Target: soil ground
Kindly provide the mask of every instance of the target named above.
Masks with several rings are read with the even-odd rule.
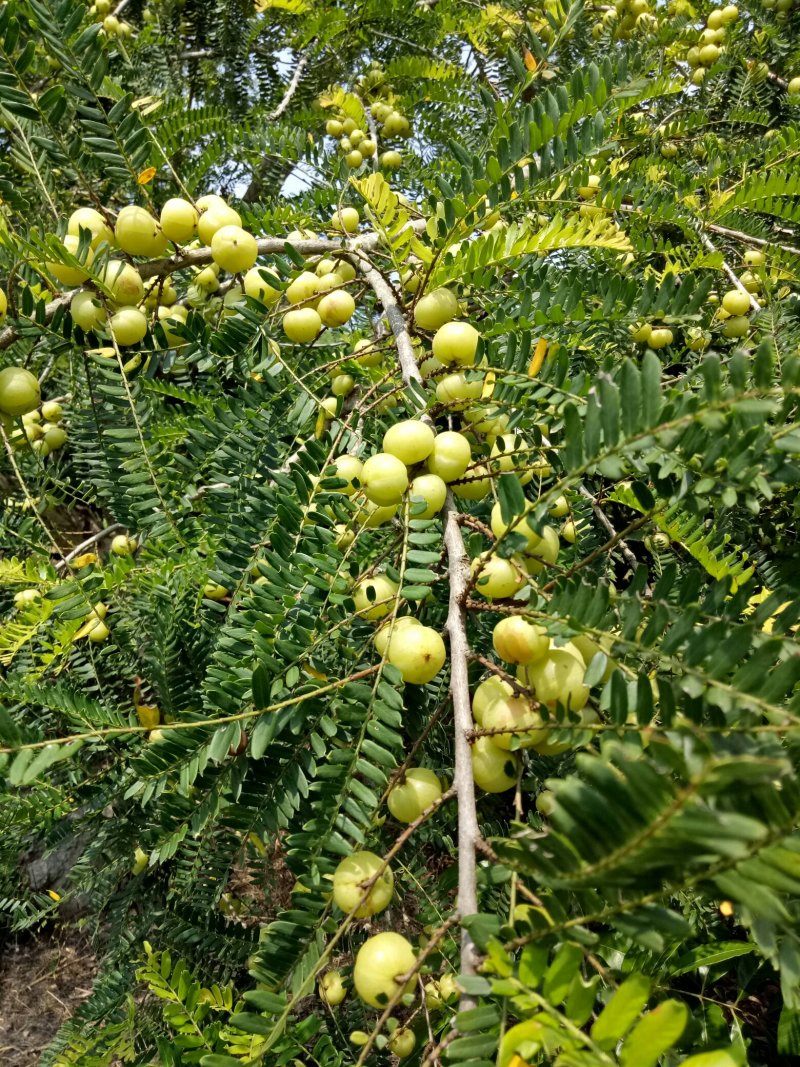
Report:
[[[86,939],[74,931],[45,930],[0,944],[0,1064],[4,1067],[37,1067],[41,1053],[48,1046],[60,1027],[90,993],[97,965]]]

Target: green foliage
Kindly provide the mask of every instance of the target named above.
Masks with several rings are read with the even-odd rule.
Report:
[[[797,1055],[800,969],[798,462],[800,366],[800,105],[785,84],[800,73],[800,13],[756,3],[725,28],[725,49],[698,85],[688,61],[712,8],[679,0],[637,12],[550,1],[532,8],[444,1],[130,3],[119,34],[79,0],[11,0],[0,8],[0,281],[8,303],[0,366],[26,365],[64,409],[67,444],[47,454],[26,419],[3,418],[0,470],[0,931],[31,930],[79,912],[102,962],[91,993],[41,1058],[45,1067],[389,1063],[398,1027],[415,1033],[411,1062],[534,1067],[733,1067]],[[211,259],[205,250],[134,259],[159,300],[171,284],[187,318],[168,333],[151,308],[146,338],[128,349],[76,323],[57,274],[81,268],[89,243],[63,244],[70,212],[91,205],[111,220],[129,203],[157,212],[169,197],[223,194],[255,236],[274,239],[258,259],[268,285],[282,293],[309,261],[292,230],[323,234],[325,255],[356,266],[354,317],[307,346],[290,342],[280,326],[287,304],[238,295],[232,277],[204,297],[195,272]],[[476,914],[459,914],[471,804],[463,783],[464,735],[457,718],[458,662],[473,691],[491,673],[517,681],[491,645],[496,622],[520,614],[580,657],[586,708],[540,703],[535,746],[516,734],[517,790],[477,794]],[[425,413],[439,431],[468,429],[474,462],[435,518],[409,495],[387,523],[368,525],[362,495],[347,496],[336,458],[377,453],[391,424]],[[448,663],[425,685],[408,684],[353,601],[356,579],[382,571],[399,587],[388,622],[411,615],[448,637]],[[422,294],[445,285],[458,296],[460,317],[479,329],[478,366],[463,370],[470,403],[449,402],[413,308]],[[382,1020],[353,991],[353,962],[367,935],[402,932],[420,957],[415,984]],[[365,920],[341,913],[330,884],[340,859],[363,848],[389,860],[397,889],[388,910]],[[528,570],[517,597],[489,602],[462,574],[467,661],[460,660],[450,592],[461,581],[454,530],[472,560],[492,553]],[[389,814],[385,797],[410,765],[435,770],[445,797],[408,829]],[[379,150],[352,171],[325,121],[352,118]],[[744,280],[755,297],[744,334],[730,338],[719,300]],[[533,557],[519,528],[489,539],[495,502],[503,524],[525,513],[533,539],[556,537],[556,558]],[[102,242],[86,264],[87,288],[105,301],[102,270],[114,252]],[[342,206],[358,206],[362,228],[351,243],[327,221]],[[342,971],[347,999],[328,1005],[318,983],[329,970]],[[381,103],[409,119],[410,137],[383,131]],[[138,540],[131,555],[110,552],[111,536],[126,531]],[[478,968],[461,949],[462,932],[476,945]],[[379,162],[384,150],[400,152],[399,171]],[[31,877],[31,857],[42,857],[46,876]]]

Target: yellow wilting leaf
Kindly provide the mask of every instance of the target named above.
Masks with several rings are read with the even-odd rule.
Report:
[[[92,552],[88,552],[79,556],[72,560],[72,564],[75,569],[81,569],[81,568],[98,562],[98,557],[96,553]]]
[[[149,167],[138,174],[137,181],[139,185],[145,185],[152,181],[157,172],[156,167]]]
[[[304,669],[306,673],[318,680],[323,681],[327,681],[329,676],[319,671],[307,664]]]
[[[526,47],[523,54],[523,59],[526,69],[533,72],[537,69],[537,61],[531,52]]]
[[[152,96],[146,96],[135,100],[131,103],[131,107],[135,110],[139,111],[143,115],[148,115],[161,107],[163,102],[160,98]]]
[[[531,362],[528,369],[528,375],[533,378],[538,374],[542,366],[548,347],[548,341],[544,338],[540,338],[537,342]]]
[[[48,896],[53,900],[57,902],[61,900],[61,895],[57,892],[51,889],[47,890]]]
[[[157,726],[160,722],[160,710],[157,706],[137,705],[136,710],[141,726],[151,729]]]

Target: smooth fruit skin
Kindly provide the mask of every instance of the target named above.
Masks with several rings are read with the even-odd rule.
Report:
[[[409,1056],[413,1052],[416,1045],[416,1039],[413,1031],[407,1028],[401,1027],[394,1031],[387,1042],[387,1049],[391,1052],[399,1059],[403,1059]]]
[[[437,475],[446,483],[456,481],[464,475],[471,462],[471,447],[468,439],[462,434],[455,431],[444,431],[435,437],[432,450],[427,461],[428,470],[433,474]]]
[[[322,328],[322,324],[319,314],[312,307],[289,310],[284,316],[282,322],[282,327],[285,334],[292,342],[307,344],[315,340]]]
[[[98,299],[95,294],[86,290],[82,290],[75,293],[70,304],[70,312],[74,323],[85,332],[90,332],[105,324],[108,316],[105,309]]]
[[[63,406],[57,401],[44,401],[41,406],[41,417],[47,422],[58,422],[63,416]]]
[[[188,319],[188,310],[183,304],[170,307],[159,306],[157,316],[165,335],[166,342],[169,347],[177,347],[186,343],[185,339],[174,330],[178,324],[185,324]]]
[[[339,971],[329,971],[320,979],[319,986],[320,997],[329,1005],[333,1007],[337,1006],[342,1003],[346,996],[346,989]]]
[[[494,701],[486,710],[483,721],[483,728],[490,731],[502,730],[506,732],[491,734],[491,739],[498,748],[510,750],[515,737],[520,748],[528,748],[545,739],[547,731],[542,729],[542,720],[540,715],[527,698],[514,696],[501,700]]]
[[[444,364],[455,363],[462,366],[472,366],[475,361],[478,344],[481,336],[478,330],[467,322],[451,321],[440,327],[434,336],[432,344],[432,350],[434,357]]]
[[[86,267],[76,267],[53,261],[49,261],[45,264],[50,273],[61,283],[65,285],[78,285],[85,281],[89,275],[88,268],[93,260],[93,253],[90,247],[87,251],[85,258],[79,257],[79,237],[67,234],[62,242],[64,247],[69,253],[85,263]]]
[[[248,270],[254,266],[258,255],[258,246],[255,237],[239,226],[235,225],[226,225],[217,230],[213,235],[211,241],[211,252],[213,260],[223,269],[231,273],[241,273]]]
[[[474,721],[479,726],[483,725],[485,714],[491,704],[496,701],[506,699],[514,695],[514,690],[510,684],[496,675],[492,675],[477,686],[472,698],[472,713]]]
[[[419,420],[407,419],[396,423],[387,430],[383,439],[383,451],[394,456],[407,466],[411,466],[425,460],[432,452],[435,440],[435,432],[431,426]]]
[[[328,327],[333,328],[343,325],[349,321],[355,310],[355,301],[349,293],[343,290],[336,290],[325,295],[320,301],[318,307],[318,313],[323,324]]]
[[[362,485],[365,496],[376,505],[387,506],[399,503],[408,486],[408,476],[405,464],[395,456],[387,453],[378,453],[366,459],[362,471]]]
[[[119,305],[136,305],[142,301],[144,293],[142,278],[136,268],[123,261],[117,260],[109,260],[101,277],[102,284],[109,289],[112,301]]]
[[[125,534],[119,534],[113,538],[110,546],[110,550],[112,554],[122,557],[130,556],[138,547],[138,543],[136,539]]]
[[[11,366],[0,370],[0,412],[9,416],[21,416],[33,411],[39,406],[41,395],[38,380],[31,372],[21,367]]]
[[[548,652],[550,645],[550,639],[544,629],[531,623],[519,616],[508,616],[497,623],[493,632],[493,646],[498,656],[506,662],[516,664],[528,664],[544,657]]]
[[[531,551],[541,540],[541,536],[530,527],[526,515],[516,515],[507,525],[503,520],[501,507],[498,501],[493,507],[490,518],[490,525],[493,533],[498,539],[505,536],[508,530],[525,538],[527,543],[527,551]]]
[[[651,331],[648,341],[649,347],[656,350],[666,347],[673,343],[674,338],[673,331],[667,328],[654,328]]]
[[[359,997],[366,1003],[376,1008],[383,1008],[399,991],[399,985],[395,979],[408,973],[416,965],[416,957],[410,942],[400,934],[393,932],[383,932],[367,940],[358,952],[353,973],[354,986]],[[414,980],[410,979],[406,987],[409,991],[413,988]]]
[[[381,657],[385,657],[388,651],[390,641],[394,638],[396,634],[406,627],[423,625],[414,616],[402,616],[386,622],[376,631],[373,641],[376,650]]]
[[[545,658],[527,666],[518,668],[518,677],[531,687],[537,699],[542,703],[553,709],[559,704],[572,711],[579,711],[586,705],[589,695],[589,690],[583,683],[585,668],[583,661],[576,649],[573,654],[567,646],[550,650]]]
[[[354,909],[364,895],[364,884],[376,875],[383,865],[382,859],[370,851],[358,851],[343,859],[337,867],[333,877],[333,900],[340,909],[348,915]],[[387,865],[370,889],[366,899],[354,912],[355,918],[367,918],[384,910],[390,903],[394,887],[394,878],[391,870]]]
[[[722,307],[732,316],[745,316],[749,312],[751,305],[749,295],[737,289],[732,289],[725,293],[722,299]]]
[[[412,498],[420,497],[427,503],[424,511],[420,513],[413,513],[411,517],[419,519],[430,519],[440,512],[444,505],[447,493],[447,485],[437,474],[424,474],[412,479],[409,492]]]
[[[491,479],[485,466],[477,465],[468,472],[468,476],[465,480],[453,482],[451,487],[454,495],[462,499],[475,500],[481,500],[487,496],[491,488]]]
[[[88,230],[92,233],[91,247],[96,248],[102,241],[110,245],[115,244],[113,231],[104,218],[97,210],[87,207],[76,209],[71,215],[67,224],[67,233],[79,237],[81,228]]]
[[[263,278],[258,267],[254,265],[245,275],[243,279],[243,288],[246,295],[268,306],[277,302],[280,298],[281,292],[270,285]]]
[[[458,301],[455,295],[451,290],[444,288],[439,288],[425,295],[419,300],[414,309],[414,322],[421,329],[429,331],[435,331],[455,318],[458,313]]]
[[[100,643],[107,639],[111,632],[104,622],[98,621],[91,629],[87,636],[92,643]]]
[[[166,249],[166,240],[157,221],[146,209],[133,205],[121,208],[115,226],[115,236],[119,247],[130,255],[147,256],[160,256]]]
[[[147,334],[148,324],[146,316],[137,308],[131,307],[123,307],[112,316],[109,323],[112,335],[117,344],[121,346],[128,346],[139,343]]]
[[[427,768],[410,768],[405,772],[404,780],[393,787],[387,798],[387,805],[393,817],[400,823],[410,823],[416,820],[423,812],[440,798],[442,794],[441,782],[435,773]]]
[[[800,76],[796,76],[788,82],[787,91],[790,95],[800,95]]]
[[[444,642],[440,634],[431,627],[421,625],[416,627],[408,627],[392,636],[388,649],[388,661],[400,671],[404,681],[411,684],[427,684],[441,671],[446,659],[446,652]]]
[[[67,432],[61,425],[49,423],[45,423],[44,429],[43,442],[49,452],[54,451],[62,447],[66,443],[67,437]]]
[[[196,203],[200,212],[197,225],[198,236],[203,244],[209,245],[215,233],[224,226],[231,225],[240,227],[242,219],[238,213],[223,202],[213,203],[205,210],[200,210],[200,200]]]
[[[520,757],[518,753],[505,751],[494,744],[487,735],[476,739],[472,746],[472,770],[475,783],[486,792],[493,793],[504,792],[516,784]]]
[[[518,570],[511,561],[495,555],[491,555],[484,561],[476,560],[472,569],[477,572],[477,578],[475,584],[475,590],[487,599],[504,599],[512,596],[522,588],[524,581]]]
[[[358,210],[353,207],[345,207],[334,213],[331,219],[331,228],[352,234],[357,232],[360,220],[360,216]]]
[[[357,341],[353,348],[353,354],[356,361],[360,365],[366,367],[372,367],[380,365],[382,361],[382,352],[373,341],[364,338]]]
[[[723,333],[726,338],[739,338],[747,335],[750,328],[750,320],[745,316],[733,316],[726,320],[723,326]]]
[[[362,461],[355,456],[345,454],[336,458],[335,464],[330,472],[332,476],[347,482],[347,486],[336,491],[348,496],[353,496],[360,486],[360,478],[363,465]]]
[[[160,226],[165,237],[177,244],[184,244],[192,240],[195,236],[199,217],[198,211],[190,202],[180,198],[170,198],[163,205],[160,214]]]
[[[361,581],[357,586],[354,595],[354,601],[356,610],[362,618],[372,621],[376,621],[386,616],[391,611],[398,588],[397,584],[386,576],[378,574],[373,578]],[[374,591],[374,596],[369,595],[369,590]]]
[[[308,271],[303,271],[292,281],[285,291],[286,300],[291,304],[295,304],[302,303],[315,297],[318,293],[318,286],[319,280],[315,273]]]
[[[402,164],[402,157],[400,153],[395,150],[389,150],[381,154],[380,163],[383,168],[387,170],[397,170]]]

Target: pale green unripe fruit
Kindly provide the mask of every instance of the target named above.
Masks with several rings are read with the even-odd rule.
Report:
[[[323,274],[318,274],[317,291],[322,294],[339,287],[343,284],[343,280],[341,276],[335,272]]]
[[[527,555],[542,561],[547,564],[552,565],[557,561],[560,546],[558,534],[553,527],[547,526],[542,529],[541,536],[537,543],[532,547],[528,549]]]
[[[223,203],[212,203],[206,210],[201,212],[198,220],[197,229],[200,240],[206,245],[210,244],[215,233],[220,229],[229,225],[241,227],[241,216],[234,210]],[[200,200],[196,204],[200,209]]]
[[[131,307],[123,307],[112,316],[109,323],[112,335],[117,344],[124,347],[139,343],[147,334],[148,324],[146,316],[137,308]]]
[[[746,336],[748,334],[750,327],[749,319],[745,316],[735,316],[726,320],[723,327],[723,333],[726,338],[738,338]]]
[[[331,384],[331,391],[335,397],[346,396],[353,391],[355,384],[354,378],[348,374],[339,374],[334,377]]]
[[[37,378],[25,368],[16,366],[11,366],[0,370],[0,413],[10,416],[20,416],[33,411],[40,405],[40,388]]]
[[[397,513],[398,505],[380,506],[369,500],[364,500],[363,504],[356,513],[353,520],[358,527],[372,529],[388,523]]]
[[[711,66],[717,61],[720,55],[720,48],[715,44],[706,44],[700,49],[699,56],[701,63],[705,66]]]
[[[477,576],[474,588],[476,592],[488,599],[504,599],[514,596],[525,584],[524,579],[518,569],[511,561],[495,555],[491,555],[481,563],[481,560],[474,560],[472,570]]]
[[[336,260],[335,273],[341,276],[345,284],[355,279],[357,272],[355,268],[349,261],[341,257]]]
[[[228,207],[225,199],[217,194],[209,193],[202,196],[196,199],[195,205],[199,213],[205,212],[213,207]]]
[[[650,348],[657,350],[668,346],[673,343],[674,338],[673,331],[668,328],[654,328],[651,331],[648,341]]]
[[[443,364],[457,363],[462,366],[470,366],[474,364],[480,336],[480,332],[467,322],[450,321],[437,330],[432,343],[433,356]]]
[[[166,238],[178,244],[184,244],[192,240],[195,236],[199,219],[199,214],[195,207],[188,201],[181,198],[170,198],[163,205],[160,214],[160,223],[162,232]]]
[[[67,437],[67,433],[63,426],[53,423],[45,423],[43,429],[43,440],[47,448],[50,452],[55,451],[62,447],[66,443]]]
[[[749,295],[737,289],[732,289],[725,293],[722,299],[722,308],[732,316],[745,316],[749,312],[751,305]]]
[[[365,138],[367,134],[362,130],[357,128],[350,133],[349,137],[350,141],[353,146],[359,146]],[[349,208],[345,208],[344,211],[351,211],[356,209]],[[355,232],[354,228],[348,232]]]
[[[473,695],[472,702],[472,713],[474,721],[479,726],[483,725],[486,712],[491,704],[497,700],[511,698],[514,694],[514,688],[507,682],[496,675],[492,675],[478,685]]]
[[[380,163],[383,168],[387,170],[397,170],[402,164],[402,156],[397,150],[389,150],[381,154]]]
[[[13,598],[14,606],[18,609],[22,609],[29,606],[41,599],[41,594],[39,590],[35,588],[28,588],[15,593]]]
[[[360,485],[360,478],[363,466],[362,461],[355,456],[345,454],[337,457],[330,475],[348,483],[344,488],[337,490],[347,496],[353,496]]]
[[[587,181],[587,185],[578,188],[579,195],[582,199],[589,200],[594,198],[599,190],[601,181],[600,175],[594,174],[589,174]]]
[[[332,137],[337,139],[341,137],[343,133],[343,124],[339,120],[331,119],[326,122],[326,133]]]
[[[358,851],[342,860],[337,867],[333,877],[333,900],[344,913],[348,914],[354,909],[364,894],[364,884],[377,874],[383,865],[381,858],[370,851]],[[385,909],[391,900],[394,886],[394,879],[391,869],[386,866],[371,888],[365,900],[354,912],[355,918],[366,918],[376,914]]]
[[[440,780],[432,770],[425,768],[408,768],[405,773],[403,780],[394,786],[387,797],[387,805],[393,817],[401,823],[410,823],[415,821],[423,812],[442,796],[442,788]]]
[[[361,366],[368,367],[378,366],[382,360],[382,353],[380,349],[376,347],[376,343],[365,338],[357,341],[353,348],[353,354],[355,359]]]
[[[240,273],[248,270],[255,265],[258,253],[258,246],[255,237],[239,226],[235,225],[224,225],[214,233],[211,240],[211,252],[214,262],[221,268],[231,273]]]
[[[737,6],[733,5],[728,5],[722,9],[723,22],[727,24],[736,20],[739,14],[739,10]]]
[[[360,216],[358,210],[353,207],[344,207],[334,213],[331,219],[331,228],[337,230],[349,233],[353,233],[357,232],[360,220]],[[354,146],[357,142],[351,138],[351,142]]]
[[[132,205],[123,208],[119,213],[115,225],[115,236],[119,247],[130,255],[147,256],[161,256],[166,249],[167,242],[156,219],[145,208]]]
[[[363,158],[370,158],[375,155],[377,148],[376,142],[370,138],[365,138],[359,145],[359,150]]]
[[[316,275],[309,271],[303,271],[290,283],[285,292],[285,296],[289,304],[295,304],[302,303],[315,297],[318,292],[318,279]]]
[[[498,621],[493,632],[493,646],[498,656],[507,663],[528,664],[544,657],[550,648],[550,638],[542,627],[532,624],[519,616],[510,616]]]
[[[457,984],[455,977],[449,973],[444,973],[438,981],[439,989],[439,993],[443,1001],[447,1003],[456,998],[460,995],[460,990]]]
[[[426,509],[420,514],[414,513],[412,517],[422,519],[430,519],[440,512],[445,503],[447,492],[447,484],[436,474],[425,474],[416,477],[412,480],[409,491],[412,498],[421,497],[426,503]]]
[[[365,496],[374,503],[383,506],[387,506],[399,503],[408,486],[408,476],[405,464],[395,456],[387,453],[378,453],[366,459],[362,471],[362,485]]]
[[[63,406],[57,401],[45,401],[41,406],[41,417],[47,422],[57,422],[63,417]]]
[[[243,282],[244,293],[251,298],[256,299],[268,306],[275,304],[280,298],[281,292],[265,281],[261,274],[259,267],[254,266],[244,275]]]
[[[358,128],[358,126],[354,119],[350,117],[346,117],[342,123],[343,129],[343,133],[349,136],[352,132]]]
[[[430,627],[420,625],[416,627],[408,627],[393,635],[389,643],[387,660],[399,670],[405,682],[413,684],[425,684],[431,681],[442,668],[446,659],[446,652],[444,642],[438,632]]]
[[[536,466],[536,454],[530,443],[516,433],[511,432],[498,436],[491,449],[490,457],[494,460],[493,469],[498,469],[503,472],[516,472],[521,485],[525,485],[530,482],[535,472],[532,468]]]
[[[330,328],[338,327],[348,322],[355,310],[355,302],[351,294],[343,290],[337,290],[327,293],[319,302],[317,311],[323,324]]]
[[[750,271],[749,270],[742,273],[740,280],[742,284],[748,293],[757,293],[761,288],[761,282],[759,278]]]
[[[408,419],[396,423],[387,430],[383,439],[383,451],[394,456],[407,466],[411,466],[425,460],[431,453],[434,447],[435,433],[430,425],[420,420]]]
[[[491,487],[491,479],[485,466],[477,465],[471,469],[465,480],[451,483],[451,488],[455,496],[463,499],[476,500],[484,499],[489,494]]]
[[[649,342],[653,328],[650,323],[644,323],[640,325],[630,327],[631,338],[637,343],[644,344]]]
[[[67,234],[78,237],[82,229],[88,230],[92,233],[91,247],[96,248],[102,241],[111,246],[114,242],[114,235],[111,228],[101,213],[91,207],[77,208],[71,215],[67,224]]]
[[[184,324],[188,319],[188,309],[181,305],[171,307],[158,306],[157,316],[165,335],[166,342],[169,347],[176,347],[188,343],[174,330],[178,324]]]
[[[357,149],[353,149],[346,154],[345,159],[348,166],[352,169],[357,169],[363,162],[363,157],[361,152]]]
[[[104,622],[98,620],[88,633],[88,639],[93,643],[100,643],[106,640],[110,635],[110,631]]]
[[[382,1008],[399,992],[400,987],[396,979],[404,977],[416,965],[416,957],[410,942],[400,934],[393,932],[383,932],[368,939],[358,952],[353,973],[354,986],[360,999],[375,1008]],[[405,991],[412,991],[417,980],[413,978],[406,983]]]
[[[414,309],[414,320],[417,327],[424,330],[433,331],[438,329],[455,318],[458,313],[458,301],[455,295],[451,290],[444,288],[439,288],[425,295],[419,300]]]
[[[137,539],[125,534],[120,534],[113,537],[110,547],[111,553],[117,556],[124,557],[129,556],[135,552],[138,546]]]
[[[444,431],[435,437],[432,450],[427,461],[428,470],[448,483],[463,477],[472,459],[469,440],[462,434],[454,431]]]
[[[399,632],[407,627],[423,625],[414,616],[402,616],[388,621],[384,623],[377,629],[373,639],[373,643],[378,654],[383,657],[387,654],[390,642]]]
[[[197,272],[194,279],[194,285],[209,294],[214,292],[220,287],[219,278],[219,266],[215,263],[211,263]]]
[[[399,1059],[407,1058],[413,1052],[416,1045],[416,1039],[413,1031],[404,1027],[400,1027],[390,1036],[387,1042],[387,1049]]]
[[[392,609],[398,589],[398,585],[385,575],[380,574],[371,578],[360,581],[356,587],[353,598],[356,610],[361,617],[369,621],[376,621],[386,616]],[[370,591],[375,594],[370,596]]]
[[[790,95],[800,95],[800,76],[796,76],[788,82],[787,91]]]
[[[342,1003],[346,996],[346,991],[340,971],[329,971],[319,980],[319,989],[320,997],[329,1005],[333,1007],[337,1006]]]
[[[79,237],[68,234],[64,237],[62,244],[67,251],[86,265],[76,267],[53,261],[47,261],[46,266],[50,273],[61,283],[65,285],[78,285],[85,281],[89,276],[88,268],[91,264],[93,257],[91,247],[86,250],[85,259],[79,255]]]
[[[95,294],[86,290],[82,290],[75,293],[70,304],[70,312],[74,323],[85,332],[90,332],[104,325],[107,319],[107,312]]]
[[[317,264],[315,270],[315,274],[320,278],[328,274],[336,272],[337,268],[337,263],[335,259],[322,257]]]
[[[472,770],[475,783],[486,792],[493,793],[504,792],[516,784],[520,758],[519,753],[506,751],[494,744],[489,736],[476,738],[472,746]]]
[[[566,497],[564,496],[560,496],[549,506],[548,511],[549,515],[554,518],[562,518],[569,514],[570,507]]]
[[[569,646],[555,649],[551,649],[545,658],[529,665],[518,668],[517,674],[521,681],[531,687],[537,700],[553,709],[559,704],[572,711],[580,711],[585,705],[589,696],[589,690],[583,683],[585,665],[577,650],[572,651]]]
[[[101,276],[102,283],[110,292],[110,296],[113,302],[118,305],[131,306],[139,303],[143,300],[144,290],[142,279],[135,267],[123,261],[115,260],[109,260]]]
[[[526,550],[530,551],[538,544],[541,539],[540,535],[533,530],[529,523],[526,515],[514,516],[510,523],[505,523],[502,517],[502,509],[499,502],[493,505],[490,520],[490,525],[493,533],[498,539],[502,537],[509,531],[520,535],[526,539],[527,545]]]
[[[455,409],[463,408],[471,401],[480,398],[483,392],[484,382],[483,378],[477,378],[469,381],[464,374],[459,372],[447,375],[438,382],[436,389],[437,400],[441,403]]]
[[[322,323],[318,312],[311,307],[289,310],[283,317],[282,328],[287,337],[293,342],[307,344],[313,341],[318,335],[322,328]]]
[[[206,583],[203,589],[203,593],[204,597],[213,601],[220,601],[226,598],[229,592],[227,588],[215,582],[211,581]]]
[[[528,699],[516,695],[505,699],[492,702],[485,712],[483,719],[483,728],[490,731],[501,730],[505,732],[491,734],[491,740],[499,748],[509,751],[515,738],[520,748],[528,748],[541,741],[546,737],[546,730],[542,730],[542,720],[540,715]]]

